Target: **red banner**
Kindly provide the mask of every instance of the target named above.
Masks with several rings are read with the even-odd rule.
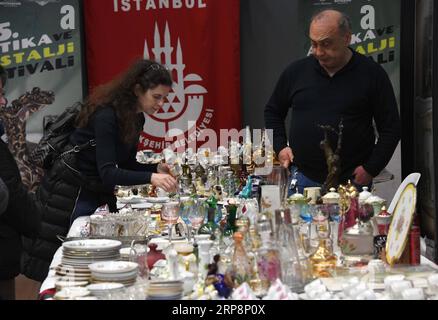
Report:
[[[219,129],[241,129],[240,82],[240,41],[239,0],[114,0],[112,1],[84,1],[88,77],[90,89],[113,78],[129,66],[132,61],[141,57],[153,59],[164,64],[171,70],[175,83],[162,110],[151,116],[145,115],[146,119],[144,131],[140,140],[139,149],[149,149],[160,151],[173,142],[174,147],[192,146],[196,139],[198,148],[202,143],[201,139],[211,139],[211,134],[200,134],[203,129],[213,129],[219,137]]]

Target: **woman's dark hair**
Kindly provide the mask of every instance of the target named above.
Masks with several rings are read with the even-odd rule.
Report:
[[[134,144],[141,128],[132,124],[138,123],[138,99],[135,94],[135,90],[137,83],[145,93],[148,89],[152,89],[160,85],[171,86],[173,82],[170,72],[162,65],[156,62],[149,60],[136,60],[126,72],[114,80],[106,84],[97,87],[85,102],[83,106],[76,122],[76,127],[83,128],[87,126],[91,117],[99,108],[109,105],[113,107],[118,121],[121,140],[126,143],[130,144]]]
[[[5,86],[7,80],[7,76],[6,71],[0,64],[0,80],[2,84],[2,86]]]

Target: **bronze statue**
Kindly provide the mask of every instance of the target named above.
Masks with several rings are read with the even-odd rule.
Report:
[[[339,183],[340,167],[341,162],[340,153],[342,142],[343,120],[341,119],[339,126],[339,131],[337,131],[329,125],[318,125],[324,132],[324,139],[320,143],[320,147],[324,152],[326,160],[327,165],[328,173],[326,180],[324,183],[324,189],[328,190],[332,187],[337,188]],[[328,137],[328,132],[332,132],[338,135],[337,146],[334,152],[331,146]]]

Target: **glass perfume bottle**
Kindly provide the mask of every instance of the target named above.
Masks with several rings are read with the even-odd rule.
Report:
[[[277,237],[277,242],[280,254],[281,262],[282,279],[283,283],[290,287],[293,292],[302,292],[305,284],[309,278],[310,265],[299,238],[296,234],[297,230],[296,231],[291,223],[290,209],[281,209],[276,211]]]
[[[316,250],[309,258],[312,268],[312,275],[315,277],[331,277],[335,275],[336,271],[337,260],[337,256],[333,253],[330,244],[330,227],[328,217],[320,216],[317,220],[316,230],[318,235],[318,240],[319,244]]]
[[[250,219],[249,221],[248,217],[244,216],[241,215],[237,220],[236,218],[235,224],[237,228],[237,231],[241,232],[243,234],[244,238],[244,244],[245,248],[249,253],[249,251],[253,251],[251,236],[250,232],[251,226]],[[254,225],[252,228],[255,229]]]
[[[234,252],[232,260],[232,270],[234,286],[237,287],[246,282],[249,283],[251,276],[252,270],[250,260],[245,250],[243,243],[243,235],[239,232],[235,232],[233,236],[234,240]]]
[[[250,262],[252,262],[252,275],[249,284],[256,296],[260,297],[266,295],[267,291],[269,287],[269,281],[261,279],[259,273],[258,269],[258,265],[256,259],[254,259]]]
[[[263,220],[258,223],[260,238],[261,236],[261,246],[256,252],[256,258],[257,264],[258,274],[263,284],[268,285],[268,287],[278,279],[281,279],[281,265],[280,254],[275,244],[271,237],[271,232],[270,225],[267,220]]]

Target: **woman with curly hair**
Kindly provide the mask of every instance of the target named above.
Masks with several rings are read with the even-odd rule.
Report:
[[[114,190],[116,185],[128,186],[146,184],[150,183],[167,191],[175,191],[178,183],[169,173],[169,169],[165,164],[153,165],[140,164],[136,161],[137,145],[145,120],[143,112],[152,115],[162,107],[172,85],[171,73],[159,63],[148,60],[138,60],[121,77],[109,83],[96,88],[85,102],[76,120],[76,128],[70,137],[70,146],[83,146],[90,142],[88,147],[75,154],[73,166],[63,161],[55,161],[54,165],[45,175],[36,195],[45,207],[45,213],[42,218],[43,223],[39,239],[25,246],[28,257],[24,259],[24,272],[28,277],[40,281],[45,278],[51,260],[60,243],[56,236],[67,234],[70,224],[79,216],[90,215],[100,206],[107,204],[111,212],[117,211]],[[78,173],[87,179],[78,179]]]
[[[73,145],[81,145],[92,139],[96,142],[95,148],[89,148],[78,154],[78,169],[88,177],[98,177],[109,191],[113,192],[115,185],[137,185],[150,183],[167,191],[174,191],[177,185],[176,181],[168,172],[168,167],[162,164],[158,165],[146,165],[137,163],[136,158],[137,146],[140,133],[143,129],[145,119],[142,112],[151,115],[158,111],[163,105],[172,85],[172,80],[169,71],[160,64],[149,60],[139,60],[132,65],[123,76],[107,84],[97,88],[85,103],[77,119],[77,127],[70,140]],[[94,212],[96,208],[105,203],[97,192],[85,192],[81,190],[72,219]]]

